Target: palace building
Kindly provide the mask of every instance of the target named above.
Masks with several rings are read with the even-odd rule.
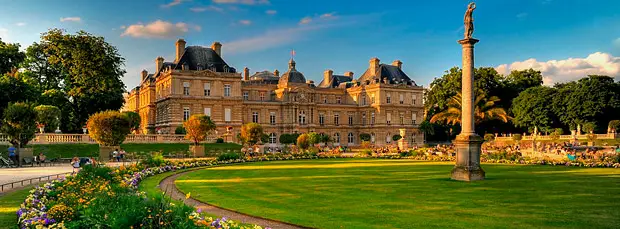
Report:
[[[174,133],[175,129],[193,114],[206,114],[217,124],[217,130],[211,138],[222,137],[227,141],[237,141],[236,136],[242,124],[252,122],[260,123],[268,136],[270,144],[278,144],[280,135],[286,133],[302,133],[313,132],[330,135],[335,145],[359,145],[361,133],[371,134],[371,142],[379,146],[392,143],[392,135],[405,135],[404,141],[411,145],[423,144],[424,140],[423,134],[418,131],[418,124],[423,120],[423,87],[416,84],[402,69],[402,62],[397,60],[390,64],[382,64],[378,58],[371,58],[368,69],[356,79],[353,72],[346,72],[341,75],[334,74],[332,70],[326,70],[320,83],[316,84],[311,80],[307,80],[303,73],[299,71],[293,58],[289,61],[287,70],[281,74],[278,70],[257,72],[251,75],[249,68],[244,68],[240,73],[222,58],[222,45],[218,42],[214,42],[211,47],[195,46],[187,46],[182,38],[176,42],[176,58],[171,62],[167,62],[161,57],[157,57],[155,61],[156,72],[150,73],[142,70],[140,85],[130,91],[126,96],[125,110],[134,111],[140,114],[142,120],[140,133]]]

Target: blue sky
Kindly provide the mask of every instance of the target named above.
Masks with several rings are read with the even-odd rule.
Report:
[[[141,69],[153,71],[155,57],[162,56],[169,62],[174,58],[174,43],[177,38],[183,38],[191,45],[209,46],[213,41],[223,42],[223,58],[238,70],[248,66],[252,72],[277,69],[284,73],[292,48],[296,51],[297,68],[309,79],[320,82],[324,70],[331,69],[337,74],[352,70],[358,77],[368,66],[368,61],[373,57],[379,57],[384,64],[400,59],[406,73],[419,84],[427,86],[434,77],[440,76],[451,67],[460,65],[461,50],[456,41],[463,36],[463,14],[469,1],[463,0],[408,1],[332,0],[207,0],[89,1],[67,0],[63,1],[22,0],[18,1],[4,1],[0,11],[0,36],[4,41],[21,43],[23,47],[39,40],[39,34],[50,28],[63,28],[71,32],[82,30],[105,37],[107,41],[117,47],[126,60],[127,75],[123,79],[129,88],[136,86]],[[478,0],[474,16],[476,29],[473,37],[482,40],[476,46],[476,66],[492,66],[504,73],[512,69],[534,68],[543,71],[546,84],[574,80],[589,74],[606,74],[620,79],[620,0]]]

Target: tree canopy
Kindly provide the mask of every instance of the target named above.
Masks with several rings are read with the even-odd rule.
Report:
[[[0,38],[0,75],[10,72],[15,68],[19,67],[19,64],[22,63],[26,56],[23,52],[19,50],[20,46],[19,44],[5,43]]]
[[[241,128],[241,138],[242,142],[247,143],[251,145],[257,144],[260,141],[263,134],[263,129],[261,125],[257,123],[248,123],[244,124]]]
[[[514,116],[513,122],[517,127],[530,128],[537,127],[544,131],[549,129],[554,126],[555,118],[555,114],[551,108],[550,104],[557,90],[556,89],[544,86],[538,86],[527,89],[521,93],[513,100],[511,109]]]
[[[90,116],[87,123],[87,127],[89,136],[95,140],[98,144],[105,146],[117,146],[121,144],[126,138],[130,131],[129,122],[128,118],[124,115],[117,111],[102,111],[94,114]]]
[[[60,109],[57,107],[49,105],[39,105],[34,108],[35,111],[37,116],[36,117],[36,122],[37,124],[45,126],[45,131],[47,132],[51,132],[55,130],[56,130],[59,125],[59,120],[61,113]]]
[[[2,133],[8,135],[10,141],[14,146],[21,147],[25,146],[27,143],[35,137],[36,127],[35,123],[36,117],[36,113],[31,105],[26,103],[15,103],[10,105],[4,110],[3,119],[3,124],[1,130]]]
[[[192,141],[194,145],[198,145],[201,142],[205,140],[212,131],[216,129],[216,126],[209,116],[203,115],[192,115],[189,119],[184,122],[183,125],[186,131],[186,136],[185,138]],[[127,118],[131,116],[125,114]]]

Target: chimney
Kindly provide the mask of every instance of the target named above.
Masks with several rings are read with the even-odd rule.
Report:
[[[350,71],[346,72],[345,71],[344,76],[350,77],[348,78],[353,78],[354,73]]]
[[[402,62],[400,60],[396,60],[392,62],[392,66],[395,66],[399,68],[400,69],[402,69]]]
[[[160,56],[156,58],[156,72],[160,72],[159,71],[163,69],[161,69],[163,65],[164,59],[164,58]]]
[[[142,70],[141,73],[141,80],[144,81],[148,75],[148,74],[147,70]]]
[[[245,67],[244,66],[243,73],[243,79],[246,81],[250,80],[249,79],[249,68]]]
[[[333,71],[330,69],[324,71],[324,78],[323,82],[326,83],[330,83],[331,79],[333,75]]]
[[[213,49],[221,58],[222,56],[221,49],[222,45],[221,43],[216,41],[212,44],[211,49]]]
[[[380,61],[377,57],[373,57],[369,62],[370,64],[369,68],[371,72],[373,75],[377,72],[379,67]]]
[[[175,44],[176,48],[176,54],[175,63],[178,63],[185,51],[185,49],[186,41],[183,39],[178,39]]]
[[[279,77],[280,76],[280,72],[276,69],[277,70],[273,70],[275,71],[273,72],[276,77]]]

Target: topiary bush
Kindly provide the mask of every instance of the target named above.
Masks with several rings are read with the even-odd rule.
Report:
[[[15,103],[9,105],[4,111],[3,117],[2,124],[0,131],[8,136],[10,143],[18,147],[22,147],[26,145],[31,140],[35,137],[36,127],[36,118],[37,116],[35,111],[31,105],[26,103]]]
[[[178,126],[177,128],[176,126],[175,133],[176,134],[181,135],[185,135],[187,133],[185,128],[182,126]]]
[[[95,140],[98,144],[105,146],[117,146],[121,144],[126,138],[130,131],[130,122],[127,117],[127,116],[117,111],[102,111],[94,114],[90,116],[87,123],[87,127],[89,136]]]
[[[242,158],[241,157],[241,155],[237,153],[232,153],[232,152],[230,153],[225,153],[218,156],[217,160],[220,161],[234,160]]]
[[[401,137],[403,136],[401,136],[397,134],[398,135],[393,135],[392,138],[393,141],[397,141],[403,138]]]
[[[366,133],[363,133],[359,135],[361,141],[370,141],[371,139],[371,135]]]
[[[216,143],[224,143],[224,139],[222,138],[217,138],[216,141]]]
[[[310,146],[310,136],[307,134],[301,134],[297,139],[297,146],[301,149],[305,150],[306,149]]]

